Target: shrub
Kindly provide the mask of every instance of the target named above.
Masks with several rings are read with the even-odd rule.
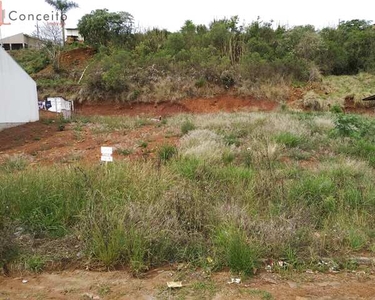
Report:
[[[336,104],[334,104],[331,108],[330,110],[331,112],[336,114],[343,113],[343,110],[340,105]]]
[[[285,145],[290,148],[294,148],[299,146],[302,142],[301,138],[294,135],[290,133],[286,132],[287,133],[282,133],[277,136],[276,139],[277,142]]]
[[[15,239],[14,230],[14,226],[12,226],[12,221],[7,217],[3,216],[1,210],[0,211],[0,268],[4,268],[4,270],[6,270],[6,266],[8,262],[9,262],[16,256],[17,252],[17,247]]]
[[[247,239],[245,234],[242,230],[230,227],[224,227],[219,229],[215,236],[215,244],[217,248],[217,259],[221,262],[223,266],[229,267],[231,271],[240,274],[248,276],[254,275],[256,271],[258,264],[259,255],[257,246],[253,244]]]
[[[360,136],[360,131],[361,131],[363,124],[364,126],[362,119],[361,119],[354,115],[353,115],[340,114],[336,116],[335,123],[335,127],[337,134],[341,135],[342,136],[354,136],[352,137]]]
[[[175,146],[169,145],[163,145],[158,151],[158,156],[160,160],[164,162],[168,161],[174,156],[177,154],[177,149]]]
[[[130,155],[134,152],[130,149],[117,149],[117,153],[121,154],[119,155],[128,156]]]
[[[28,257],[25,262],[26,266],[26,270],[27,269],[33,272],[38,273],[42,271],[45,265],[45,261],[42,256],[35,255],[34,256]]]
[[[5,161],[0,165],[0,170],[4,171],[9,173],[17,171],[21,171],[25,169],[30,163],[30,159],[25,155],[22,154],[20,155],[7,156]]]
[[[366,235],[360,230],[358,230],[350,229],[347,237],[350,248],[356,251],[362,250],[366,245],[368,243],[368,239]]]
[[[225,151],[223,154],[223,160],[225,164],[230,164],[234,161],[236,157],[234,153],[230,151]]]
[[[241,145],[241,141],[239,140],[238,136],[232,133],[230,134],[225,136],[224,139],[225,143],[230,146],[231,145],[236,145],[234,146],[239,147]]]
[[[187,120],[183,122],[181,126],[181,131],[183,135],[187,134],[188,132],[193,130],[195,129],[195,125],[189,120]]]
[[[92,230],[91,237],[91,248],[94,256],[102,263],[107,267],[112,267],[120,263],[121,258],[124,253],[126,238],[124,230],[121,224],[107,224],[96,224]],[[109,222],[116,222],[116,220],[109,220]]]
[[[15,59],[23,68],[28,74],[35,74],[47,67],[50,62],[48,58],[47,51],[43,50],[43,51],[34,50],[30,49],[20,49],[22,50],[12,51],[11,54]]]
[[[201,162],[198,158],[184,158],[182,159],[176,160],[173,166],[176,171],[183,176],[189,179],[194,179],[196,175],[197,171],[199,167],[202,163]]]

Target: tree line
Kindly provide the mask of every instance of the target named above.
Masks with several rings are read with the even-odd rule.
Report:
[[[209,26],[196,24],[188,19],[177,33],[155,28],[141,32],[135,29],[132,15],[126,12],[115,13],[105,10],[96,10],[82,18],[78,25],[80,33],[84,36],[86,43],[98,49],[101,54],[97,71],[103,75],[92,79],[93,85],[103,89],[114,90],[127,88],[125,82],[131,80],[131,69],[144,68],[151,65],[160,72],[169,73],[189,74],[202,82],[218,82],[228,88],[243,80],[254,82],[261,80],[275,80],[279,79],[302,82],[319,79],[320,74],[331,75],[355,74],[362,71],[375,72],[375,29],[370,21],[362,20],[343,21],[336,27],[329,27],[318,30],[310,25],[288,28],[284,26],[276,26],[271,22],[265,22],[259,19],[247,25],[241,24],[238,17],[216,20],[212,21]]]
[[[189,80],[188,93],[198,94],[190,91],[209,86],[220,86],[220,88],[229,89],[235,86],[249,86],[255,83],[264,81],[275,83],[282,81],[288,83],[300,83],[320,80],[322,75],[349,75],[361,72],[375,72],[375,28],[370,21],[364,20],[341,21],[336,27],[326,27],[319,30],[310,25],[296,26],[291,28],[258,19],[248,24],[242,24],[237,16],[212,21],[209,25],[195,24],[188,19],[177,32],[155,28],[141,31],[136,28],[133,16],[127,12],[111,12],[106,9],[97,9],[83,16],[78,24],[78,28],[86,44],[98,50],[95,61],[87,71],[86,82],[91,90],[119,93],[125,92],[130,99],[136,99],[140,94],[145,93],[144,85],[149,85],[148,90],[154,91],[158,82],[163,78],[170,82],[171,89],[180,88],[176,80]],[[45,0],[66,15],[68,10],[77,7],[76,3],[64,0]]]

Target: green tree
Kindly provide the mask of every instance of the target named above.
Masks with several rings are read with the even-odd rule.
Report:
[[[46,2],[47,3],[57,10],[60,14],[61,21],[62,33],[63,44],[65,44],[65,29],[66,13],[70,10],[74,8],[78,8],[79,7],[77,3],[72,1],[64,0],[45,0]]]
[[[86,43],[94,47],[106,46],[111,43],[117,45],[123,44],[128,41],[131,36],[133,29],[133,16],[126,12],[110,12],[106,9],[100,9],[93,11],[89,14],[84,15],[77,25],[80,33],[85,39]]]

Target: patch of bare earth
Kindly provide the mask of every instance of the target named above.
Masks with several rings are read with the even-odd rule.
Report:
[[[375,275],[363,272],[332,274],[290,274],[284,278],[279,275],[266,273],[245,280],[239,284],[229,284],[231,276],[226,272],[217,273],[209,277],[203,271],[191,271],[181,272],[166,268],[154,270],[141,278],[135,278],[125,271],[105,272],[72,271],[53,273],[45,273],[38,275],[26,274],[22,277],[10,278],[0,277],[0,299],[7,299],[291,299],[295,300],[314,299],[375,299]],[[183,287],[174,290],[167,288],[167,281],[182,281]]]
[[[221,96],[216,98],[206,99],[201,98],[193,99],[188,99],[175,102],[145,103],[127,103],[123,104],[107,103],[85,104],[77,107],[79,113],[83,115],[127,115],[134,116],[138,115],[167,116],[182,113],[211,113],[223,111],[227,112],[244,111],[271,111],[276,109],[279,105],[278,103],[270,100],[260,100],[252,98],[239,98],[228,96]]]
[[[96,133],[94,129],[86,126],[81,130],[77,132],[74,128],[75,124],[68,124],[63,131],[59,131],[57,124],[54,123],[47,125],[38,122],[6,130],[0,132],[0,162],[9,155],[25,154],[31,156],[33,164],[41,163],[45,164],[54,163],[68,163],[79,161],[90,163],[100,161],[100,146],[111,146],[118,150],[125,149],[131,150],[128,157],[138,157],[153,156],[159,147],[164,144],[169,144],[173,145],[177,143],[178,137],[174,136],[167,132],[165,128],[153,124],[130,130],[100,133]],[[115,151],[114,158],[118,160],[124,159],[126,157]],[[146,142],[146,147],[139,147],[142,142]]]
[[[49,113],[43,112],[41,116],[44,120],[0,131],[0,163],[9,155],[25,154],[31,156],[33,164],[69,163],[77,161],[90,162],[100,161],[100,146],[111,146],[119,150],[130,150],[130,154],[125,157],[118,152],[115,153],[114,158],[119,159],[143,157],[153,157],[160,146],[164,144],[177,145],[179,138],[175,133],[171,133],[157,122],[134,129],[99,133],[89,126],[84,126],[79,131],[74,128],[75,124],[67,124],[63,130],[59,131],[59,122],[57,116]],[[147,118],[173,115],[181,113],[205,113],[225,111],[270,111],[277,108],[278,104],[271,101],[225,97],[220,97],[213,99],[193,99],[181,101],[177,103],[165,103],[155,104],[147,103],[125,104],[105,104],[85,105],[78,107],[77,114],[82,115],[105,115],[143,116]],[[140,147],[139,143],[144,143],[145,147]]]

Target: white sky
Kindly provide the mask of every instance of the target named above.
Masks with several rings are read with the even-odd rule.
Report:
[[[213,19],[238,15],[242,21],[249,23],[259,16],[265,21],[274,20],[276,24],[300,25],[311,24],[318,28],[336,25],[340,20],[362,19],[375,20],[375,4],[374,0],[340,1],[326,0],[305,1],[299,0],[246,0],[189,0],[185,1],[171,0],[135,0],[131,1],[111,0],[75,0],[81,7],[78,9],[74,9],[68,13],[67,27],[75,27],[79,19],[85,14],[100,8],[107,8],[111,11],[127,11],[134,16],[136,24],[143,28],[156,27],[176,31],[182,26],[185,20],[190,19],[197,24],[209,24]],[[51,14],[53,9],[42,0],[2,0],[6,14],[14,10],[19,14],[23,13],[28,14],[32,13]],[[9,26],[0,26],[2,38],[21,32],[28,33],[34,32],[36,22],[15,21]]]

